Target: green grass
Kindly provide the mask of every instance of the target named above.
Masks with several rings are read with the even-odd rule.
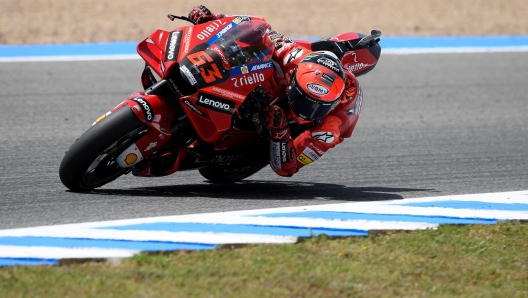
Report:
[[[333,239],[318,237],[296,244],[251,246],[237,249],[221,249],[210,251],[180,252],[166,255],[138,255],[119,264],[91,263],[56,266],[25,267],[21,266],[0,268],[0,297],[349,297],[528,297],[528,226],[515,222],[503,222],[496,225],[454,226],[443,226],[436,230],[417,231],[409,233],[393,233],[351,238]]]

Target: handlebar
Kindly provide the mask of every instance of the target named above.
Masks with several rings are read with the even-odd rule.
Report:
[[[174,21],[174,19],[178,19],[183,20],[190,22],[195,25],[197,25],[195,24],[197,23],[192,20],[186,17],[182,16],[177,16],[170,14],[168,14],[167,17],[172,21]]]
[[[379,30],[372,30],[370,35],[363,37],[354,47],[354,49],[360,48],[365,46],[373,41],[376,45],[380,40],[379,38],[381,35],[381,31]]]

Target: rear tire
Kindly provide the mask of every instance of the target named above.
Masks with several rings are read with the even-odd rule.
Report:
[[[130,170],[121,168],[117,164],[116,159],[119,154],[137,140],[147,129],[143,122],[139,120],[127,106],[125,106],[111,114],[90,128],[78,139],[74,143],[66,153],[61,163],[59,171],[59,175],[62,182],[66,187],[73,191],[85,192],[101,186],[114,180]]]
[[[240,181],[256,173],[266,166],[241,166],[237,167],[229,166],[210,166],[204,167],[199,169],[200,174],[205,178],[214,183],[231,183]]]

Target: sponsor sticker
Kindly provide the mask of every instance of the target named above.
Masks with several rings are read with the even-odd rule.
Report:
[[[139,97],[134,97],[136,98],[132,98],[131,100],[138,103],[140,107],[143,112],[144,116],[146,122],[149,122],[153,120],[154,116],[153,110],[149,103],[143,98]]]
[[[334,137],[332,133],[330,132],[313,132],[312,134],[312,138],[319,141],[326,143],[333,143],[334,141]]]
[[[235,103],[215,96],[203,93],[200,93],[198,97],[197,104],[197,105],[216,111],[227,114],[231,114],[234,112],[235,104]]]
[[[310,148],[308,146],[307,149],[306,147],[302,153],[303,154],[307,156],[313,161],[314,161],[318,160],[320,156]]]
[[[230,68],[230,64],[228,60],[228,59],[224,53],[218,46],[214,45],[212,45],[211,48],[211,50],[217,54],[220,58],[221,59],[223,64],[226,69],[228,69]]]
[[[287,144],[286,142],[280,142],[281,148],[280,154],[281,156],[281,162],[284,163],[288,162],[289,160]]]
[[[184,40],[183,54],[187,54],[189,51],[190,43],[193,30],[193,27],[188,27],[185,35]]]
[[[250,72],[254,72],[256,71],[268,69],[273,68],[273,64],[270,60],[270,62],[266,62],[254,65],[250,65]]]
[[[236,88],[255,84],[262,83],[265,81],[265,77],[263,73],[254,73],[246,75],[243,76],[230,78]]]
[[[158,143],[156,142],[150,142],[150,144],[146,147],[148,148],[145,148],[144,152],[148,151],[157,146]]]
[[[125,160],[124,160],[127,165],[131,165],[135,163],[137,161],[138,157],[135,153],[130,153],[126,155]]]
[[[285,65],[293,61],[302,56],[304,51],[303,50],[302,48],[296,48],[294,49],[288,53],[284,59],[283,64]]]
[[[321,79],[325,82],[331,87],[335,80],[335,75],[332,73],[328,73],[330,74],[323,73]]]
[[[245,154],[238,154],[234,155],[215,155],[215,156],[209,163],[223,164],[224,163],[232,163],[241,161],[245,156]]]
[[[273,168],[278,170],[282,170],[281,163],[280,143],[278,142],[271,142],[270,154],[271,158],[271,163]]]
[[[246,97],[243,95],[218,87],[213,87],[211,91],[233,99],[244,100]]]
[[[202,116],[206,115],[201,111],[188,100],[185,100],[183,101],[186,106],[190,108],[190,109],[196,113],[201,116]]]
[[[183,31],[175,31],[171,32],[168,40],[166,45],[165,54],[165,61],[177,61],[178,59],[178,54],[181,40],[182,32]]]
[[[233,23],[238,24],[239,24],[244,21],[249,21],[252,19],[248,16],[240,16],[236,17],[233,21]]]
[[[313,162],[313,160],[312,160],[307,156],[303,153],[302,153],[297,157],[297,161],[305,165],[307,165]]]
[[[110,111],[106,113],[101,116],[95,120],[95,121],[92,125],[92,126],[98,123],[106,117],[111,114],[111,111]]]
[[[361,93],[361,89],[359,89],[359,90],[356,102],[354,104],[351,109],[348,110],[346,114],[351,116],[358,115],[359,115],[360,111],[361,111],[362,101],[363,97]]]
[[[340,74],[341,72],[340,68],[336,62],[328,58],[324,57],[322,58],[317,59],[317,63],[326,67]]]
[[[195,36],[202,41],[209,37],[213,36],[220,27],[221,26],[226,24],[227,23],[221,20],[215,20],[215,21],[208,23],[210,24],[206,27]]]
[[[186,77],[189,83],[189,84],[194,85],[198,82],[197,81],[194,77],[192,73],[190,71],[185,65],[181,65],[180,69],[181,73],[183,73]]]
[[[324,95],[328,94],[329,92],[328,88],[322,85],[314,83],[308,83],[306,86],[307,90],[313,94],[321,96]]]

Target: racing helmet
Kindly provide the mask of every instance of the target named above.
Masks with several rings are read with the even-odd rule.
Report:
[[[318,51],[310,54],[301,60],[294,73],[288,91],[288,100],[290,108],[297,122],[307,122],[323,118],[335,108],[339,103],[345,88],[345,73],[338,58],[334,53],[327,51]]]

